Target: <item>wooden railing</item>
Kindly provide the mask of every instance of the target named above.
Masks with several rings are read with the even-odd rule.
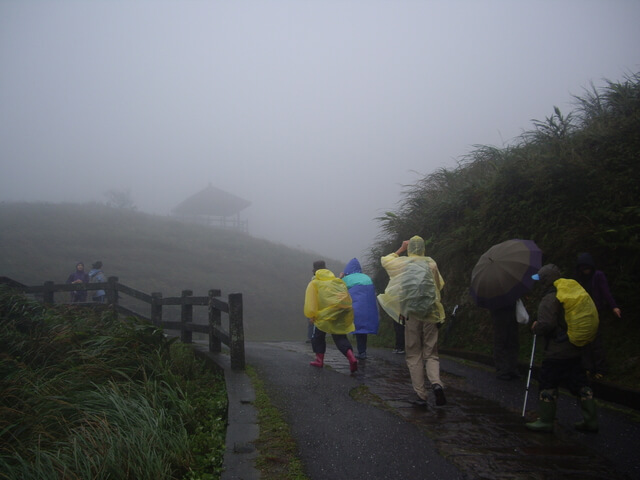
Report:
[[[231,368],[235,370],[245,370],[245,361],[242,293],[229,294],[227,302],[220,300],[221,290],[209,290],[208,296],[194,296],[191,290],[183,290],[180,297],[163,297],[162,293],[156,292],[149,294],[137,290],[120,283],[117,277],[109,277],[106,283],[70,284],[59,284],[49,281],[40,286],[26,286],[6,277],[0,277],[0,283],[5,283],[27,294],[33,294],[41,298],[45,304],[54,304],[54,294],[60,292],[70,292],[104,290],[106,294],[106,304],[91,302],[74,304],[79,306],[92,307],[106,306],[123,315],[131,315],[150,322],[166,330],[176,330],[180,332],[180,338],[183,343],[193,343],[192,336],[194,332],[208,335],[208,348],[210,352],[219,353],[223,343],[229,347]],[[150,312],[148,316],[120,304],[121,293],[150,306]],[[208,324],[193,323],[193,306],[208,306]],[[163,310],[164,306],[180,306],[180,320],[163,319]],[[229,328],[226,332],[222,327],[222,313],[227,313],[229,322]]]

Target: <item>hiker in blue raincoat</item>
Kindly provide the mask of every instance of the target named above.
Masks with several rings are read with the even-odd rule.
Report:
[[[362,268],[357,258],[353,258],[347,264],[341,277],[347,286],[350,295],[352,299],[352,304],[354,312],[355,334],[358,352],[355,357],[363,360],[367,358],[367,334],[377,334],[379,326],[379,317],[377,299],[374,285],[370,277],[362,272]]]

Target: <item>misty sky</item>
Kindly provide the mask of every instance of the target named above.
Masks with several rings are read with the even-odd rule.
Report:
[[[0,201],[106,202],[105,191],[129,189],[139,210],[164,215],[184,199],[211,184],[253,202],[242,214],[254,235],[343,260],[363,255],[379,232],[374,218],[397,208],[403,187],[440,167],[451,168],[477,144],[504,146],[533,125],[530,120],[551,116],[555,104],[566,114],[573,109],[572,95],[581,95],[591,82],[597,87],[640,69],[640,2],[636,0],[514,1],[377,1],[373,0],[153,1],[60,1],[0,0]]]

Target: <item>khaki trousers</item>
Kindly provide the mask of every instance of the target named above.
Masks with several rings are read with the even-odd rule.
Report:
[[[405,356],[411,379],[413,388],[417,395],[426,401],[428,395],[425,386],[425,372],[429,381],[432,385],[436,384],[443,385],[440,379],[440,373],[437,343],[438,339],[438,332],[437,323],[433,323],[430,319],[417,319],[407,318],[405,326]]]

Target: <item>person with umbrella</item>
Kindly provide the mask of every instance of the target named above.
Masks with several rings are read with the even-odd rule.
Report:
[[[496,371],[496,378],[500,380],[508,381],[521,378],[518,369],[519,342],[518,323],[516,319],[516,304],[515,302],[505,307],[490,309],[490,312],[493,324],[494,344],[494,363]]]
[[[518,325],[516,318],[516,303],[534,284],[530,276],[540,268],[542,252],[532,240],[511,239],[493,246],[482,255],[473,270],[471,278],[471,294],[477,305],[486,308],[490,311],[493,323],[494,339],[494,360],[497,378],[501,380],[511,380],[520,378],[518,367],[519,344]]]

